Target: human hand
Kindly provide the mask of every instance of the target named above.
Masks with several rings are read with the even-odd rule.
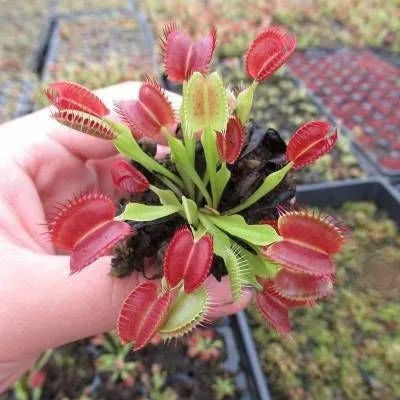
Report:
[[[0,298],[2,302],[0,310],[0,393],[26,370],[44,350],[113,329],[123,300],[145,278],[137,272],[122,280],[108,275],[110,268],[110,257],[102,257],[78,274],[69,276],[69,256],[57,254],[45,232],[47,218],[55,209],[57,202],[64,202],[74,194],[91,187],[99,188],[117,200],[118,193],[112,186],[109,170],[110,163],[118,156],[111,143],[75,132],[57,124],[49,118],[49,110],[45,109],[0,126],[2,142],[0,153]],[[227,278],[218,283],[213,277],[209,277],[207,283],[215,304],[207,318],[213,319],[236,312],[245,307],[252,296],[246,291],[242,298],[233,303]],[[99,90],[98,94],[111,109],[113,99],[122,100],[136,98],[140,83],[130,82]],[[176,108],[180,101],[179,96],[170,94]]]

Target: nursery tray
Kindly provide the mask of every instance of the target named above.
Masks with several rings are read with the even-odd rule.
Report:
[[[150,74],[154,65],[153,50],[148,37],[148,30],[144,16],[131,11],[114,11],[105,13],[91,13],[74,17],[70,16],[58,18],[51,36],[42,75],[42,79],[46,81],[57,78],[57,73],[67,75],[70,68],[79,67],[83,72],[94,66],[100,68],[106,68],[114,60],[119,68],[119,59],[128,62],[136,62],[138,66],[134,65],[135,69],[140,67]],[[79,35],[79,41],[74,38],[74,34]],[[98,26],[103,26],[102,30],[98,31]],[[79,76],[74,78],[79,82]]]
[[[326,51],[326,49],[312,49],[302,52],[296,52],[289,62],[289,67],[292,73],[303,82],[305,87],[321,105],[329,111],[332,117],[343,122],[345,128],[351,132],[350,136],[357,150],[363,153],[379,172],[389,177],[400,176],[400,141],[397,134],[397,128],[400,123],[400,112],[398,108],[398,99],[400,95],[400,85],[398,81],[400,74],[400,69],[394,65],[388,63],[368,50],[358,51],[347,48],[341,48],[334,51]]]
[[[55,12],[58,17],[74,17],[83,15],[88,14],[92,14],[103,15],[109,13],[111,10],[116,11],[125,11],[132,12],[134,9],[135,0],[110,0],[102,2],[97,0],[54,0],[54,4]]]
[[[375,178],[369,178],[362,180],[348,180],[317,184],[302,185],[297,187],[297,194],[296,198],[299,203],[317,207],[337,207],[348,201],[373,201],[379,208],[384,211],[394,220],[400,225],[400,195],[388,181],[383,178],[377,177]]]
[[[4,79],[0,76],[0,124],[23,115],[31,111],[32,105],[32,98],[37,86],[36,77],[32,74],[27,74],[27,77],[17,77],[15,76],[9,79]]]
[[[239,400],[256,400],[258,392],[256,388],[253,384],[254,377],[252,373],[254,371],[250,371],[245,368],[246,364],[244,360],[244,353],[242,352],[236,336],[233,329],[230,325],[228,319],[224,319],[215,329],[219,334],[223,336],[226,348],[227,356],[223,366],[225,371],[234,374],[235,383],[241,394]]]
[[[251,333],[251,330],[248,324],[246,314],[242,311],[231,317],[232,325],[234,327],[237,337],[239,348],[241,348],[241,352],[244,356],[242,362],[244,363],[243,368],[249,371],[251,378],[249,382],[250,387],[257,391],[257,396],[253,400],[271,400],[271,396],[268,387],[267,379],[263,372],[257,352],[256,346]]]
[[[0,11],[0,31],[1,35],[0,50],[0,68],[3,73],[30,72],[39,73],[43,57],[51,30],[53,11],[51,0],[49,0],[44,8],[45,11],[38,11],[31,14],[24,14],[22,10],[21,14],[16,14],[14,9],[13,11],[3,10]]]

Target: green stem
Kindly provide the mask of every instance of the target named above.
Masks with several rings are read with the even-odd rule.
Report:
[[[118,134],[117,138],[113,142],[118,151],[133,160],[139,163],[152,173],[157,172],[163,175],[175,183],[178,187],[183,188],[183,183],[181,179],[162,165],[160,164],[142,150],[139,145],[133,137],[129,129],[123,125],[114,122],[107,119],[106,122],[116,130]]]
[[[161,182],[175,193],[178,197],[179,198],[181,198],[183,194],[179,187],[177,186],[167,178],[157,174],[156,176]]]
[[[184,141],[187,152],[193,166],[195,165],[195,156],[196,140],[195,133],[185,132],[184,130],[183,135]]]
[[[284,178],[289,170],[293,167],[293,163],[291,162],[279,170],[267,176],[261,186],[243,203],[225,212],[224,215],[230,215],[238,213],[243,210],[249,207],[274,189]]]
[[[172,136],[169,136],[168,140],[174,162],[178,169],[179,173],[185,174],[186,179],[190,179],[190,183],[196,185],[198,189],[202,192],[207,202],[207,204],[212,205],[212,200],[209,194],[200,177],[191,162],[188,155],[185,147],[182,141]],[[194,191],[190,195],[191,198],[194,199]]]
[[[206,170],[203,177],[202,182],[206,188],[209,182],[209,175],[207,170]],[[204,196],[203,195],[201,192],[199,192],[196,199],[196,203],[199,204],[202,200]]]
[[[176,157],[172,148],[171,150],[171,156],[175,164],[177,170],[179,174],[182,179],[187,190],[187,192],[190,198],[194,198],[195,194],[194,187],[194,185],[187,171],[181,163],[176,161],[173,157],[177,158]],[[171,139],[174,138],[177,140],[171,133],[166,127],[162,127],[162,131],[169,144],[171,143]],[[186,148],[182,146],[188,157],[190,159],[189,155]],[[191,166],[194,168],[194,165]],[[171,144],[170,147],[171,148]]]
[[[204,151],[206,162],[206,166],[210,182],[212,197],[212,207],[216,209],[217,205],[216,203],[217,201],[218,193],[216,174],[217,161],[216,142],[216,137],[215,132],[211,129],[207,127],[204,130],[202,137],[202,143]]]
[[[256,89],[258,85],[258,83],[255,79],[250,86],[238,94],[236,105],[235,112],[243,124],[244,124],[248,121],[250,114],[253,102],[254,94]]]

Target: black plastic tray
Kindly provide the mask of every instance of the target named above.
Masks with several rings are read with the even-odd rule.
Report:
[[[239,344],[232,328],[228,323],[228,320],[224,320],[224,323],[216,327],[215,329],[224,339],[227,357],[223,365],[225,371],[234,375],[236,387],[240,390],[241,394],[238,400],[257,400],[257,391],[251,384],[253,377],[244,367],[243,356],[244,354],[240,350]]]
[[[302,185],[297,188],[297,194],[296,198],[299,203],[312,206],[321,207],[338,207],[346,201],[361,201],[365,200],[374,202],[381,210],[386,211],[388,215],[400,225],[400,194],[386,179],[379,177],[374,178],[337,181],[329,183]]]
[[[231,317],[231,323],[237,336],[237,341],[242,354],[243,354],[242,361],[244,370],[248,371],[247,375],[251,378],[248,383],[253,392],[257,393],[256,397],[253,397],[252,400],[271,400],[271,396],[268,387],[267,379],[264,374],[263,370],[262,370],[255,343],[253,339],[250,327],[249,327],[245,313],[242,311]]]

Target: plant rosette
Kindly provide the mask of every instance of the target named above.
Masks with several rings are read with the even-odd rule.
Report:
[[[248,180],[246,176],[239,180],[240,170],[235,167],[254,144],[246,127],[257,86],[284,64],[295,48],[296,39],[281,27],[271,27],[258,34],[249,47],[245,59],[246,72],[254,82],[235,96],[226,89],[218,73],[208,73],[209,65],[216,46],[217,33],[214,28],[207,36],[193,41],[173,23],[165,27],[161,44],[166,72],[171,81],[183,84],[183,99],[179,110],[174,110],[166,95],[157,83],[149,78],[141,85],[137,99],[117,102],[115,108],[123,123],[117,123],[108,118],[110,112],[101,99],[84,87],[72,82],[60,81],[49,84],[46,95],[55,108],[51,116],[65,126],[113,143],[118,151],[131,161],[119,160],[110,169],[110,178],[119,189],[135,199],[159,199],[128,202],[118,216],[117,207],[109,197],[96,191],[80,194],[65,204],[49,223],[50,235],[56,247],[71,252],[71,273],[77,273],[125,239],[138,237],[143,227],[155,226],[161,232],[167,225],[171,230],[171,218],[178,219],[172,225],[171,238],[161,238],[152,260],[142,260],[159,266],[162,272],[162,280],[148,280],[133,289],[122,305],[117,325],[118,334],[123,343],[132,343],[134,351],[141,349],[157,335],[166,340],[184,335],[200,324],[207,322],[207,317],[217,301],[211,295],[205,282],[208,276],[220,269],[222,275],[228,275],[233,299],[239,299],[245,289],[254,289],[257,306],[267,321],[280,332],[287,333],[290,329],[287,308],[313,305],[317,300],[330,294],[335,270],[331,255],[337,252],[344,240],[341,227],[330,217],[319,216],[306,211],[281,211],[279,217],[273,220],[263,207],[275,209],[281,203],[274,195],[282,184],[288,171],[301,168],[316,160],[331,149],[337,141],[337,133],[324,121],[311,121],[300,127],[291,138],[281,160],[274,163],[274,172],[268,173],[243,192]],[[155,146],[169,146],[166,159],[153,158]],[[227,205],[234,192],[232,181],[244,194],[236,204]],[[248,212],[261,206],[256,214],[258,221],[252,222]],[[135,253],[135,245],[126,251]],[[275,133],[267,131],[267,138]]]

